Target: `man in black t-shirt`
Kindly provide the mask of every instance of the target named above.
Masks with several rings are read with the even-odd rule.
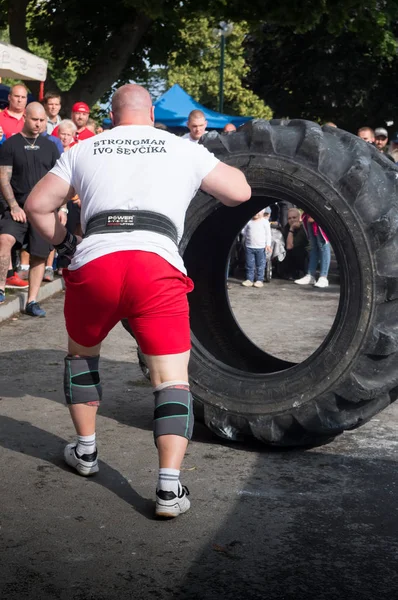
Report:
[[[4,292],[7,278],[14,274],[8,272],[12,246],[22,247],[25,243],[30,254],[29,291],[26,313],[32,316],[45,317],[45,312],[37,302],[37,296],[43,278],[46,260],[51,250],[51,246],[39,236],[35,229],[28,223],[23,207],[25,200],[34,186],[55,164],[59,156],[59,152],[54,143],[39,134],[46,120],[46,114],[41,104],[35,102],[27,105],[25,123],[21,133],[16,134],[4,142],[0,149],[0,190],[8,205],[8,209],[0,222],[0,304],[5,298]]]

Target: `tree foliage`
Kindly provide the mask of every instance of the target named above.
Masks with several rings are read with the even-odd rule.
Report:
[[[394,90],[398,65],[396,55],[383,54],[380,48],[363,39],[345,26],[339,35],[331,34],[328,22],[325,18],[313,31],[296,35],[289,28],[265,25],[252,34],[247,46],[251,68],[248,78],[249,84],[256,93],[271,105],[276,117],[304,118],[309,120],[334,121],[340,127],[354,132],[362,125],[377,126],[384,125],[396,115],[398,104]],[[398,24],[391,24],[392,31],[398,33]]]
[[[215,23],[211,23],[206,17],[194,17],[183,22],[183,27],[180,32],[180,49],[169,56],[167,77],[170,85],[177,83],[187,91],[197,101],[214,110],[218,110],[218,104],[220,84],[220,39],[215,37],[213,32]],[[231,35],[226,38],[225,52],[224,85],[224,111],[227,113],[271,119],[272,111],[249,89],[243,86],[242,81],[248,73],[250,68],[245,63],[243,43],[249,29],[247,22],[234,23]]]
[[[252,24],[263,22],[288,28],[290,32],[303,34],[313,29],[327,16],[329,33],[336,35],[345,28],[362,40],[366,40],[378,55],[393,56],[397,47],[391,25],[397,17],[397,0],[287,0],[277,3],[273,0],[253,0],[249,3],[243,3],[239,0],[154,0],[85,0],[0,0],[0,29],[8,27],[11,43],[28,51],[34,51],[50,60],[50,67],[45,89],[64,90],[63,101],[67,108],[78,98],[92,105],[114,84],[147,77],[149,65],[165,65],[169,54],[178,49],[180,42],[178,33],[182,27],[183,20],[198,12],[215,23],[222,19],[237,22],[244,20]],[[28,83],[33,92],[38,92],[34,84]]]

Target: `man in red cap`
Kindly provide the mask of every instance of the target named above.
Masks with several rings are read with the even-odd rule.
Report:
[[[76,142],[84,140],[91,137],[96,135],[88,129],[86,128],[89,117],[90,110],[88,105],[83,102],[76,102],[72,108],[71,120],[73,121],[77,128],[77,130],[74,138]],[[52,135],[58,136],[58,127],[56,127],[53,132]]]

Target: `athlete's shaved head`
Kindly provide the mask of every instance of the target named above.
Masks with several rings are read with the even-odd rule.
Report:
[[[149,124],[153,125],[154,120],[153,113],[153,107],[150,95],[146,89],[139,85],[135,84],[126,84],[118,89],[113,96],[112,101],[112,113],[115,126],[119,125],[138,124]]]

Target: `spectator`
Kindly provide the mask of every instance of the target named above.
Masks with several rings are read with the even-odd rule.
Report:
[[[113,126],[111,118],[104,118],[102,122],[102,126],[103,130],[108,130],[112,129]]]
[[[97,125],[94,119],[90,118],[89,118],[87,122],[86,128],[90,131],[95,135],[96,135],[97,131],[96,132],[97,126]]]
[[[2,129],[6,139],[7,139],[13,135],[22,131],[24,124],[24,115],[27,102],[27,88],[22,84],[17,84],[11,87],[10,92],[8,96],[9,106],[0,113],[0,126]]]
[[[42,136],[47,138],[50,141],[55,144],[60,154],[60,155],[64,152],[64,148],[62,143],[59,137],[48,134],[46,124],[44,126],[44,131],[40,133]]]
[[[86,127],[89,119],[89,109],[88,105],[83,102],[78,102],[73,105],[72,110],[72,120],[75,124],[77,128],[77,131],[75,135],[75,141],[80,141],[96,135]]]
[[[60,122],[58,128],[58,136],[62,144],[64,152],[68,150],[77,143],[74,140],[77,129],[76,125],[73,121],[69,119],[65,119]]]
[[[26,280],[28,279],[29,273],[30,258],[29,254],[25,249],[21,249],[20,254],[20,262],[18,275],[21,279]],[[52,265],[54,260],[55,253],[56,252],[52,251],[49,256],[47,260],[43,281],[52,281],[54,278],[53,269]],[[43,131],[41,131],[41,135],[49,140],[55,144],[58,150],[59,154],[63,153],[64,149],[60,139],[58,137],[48,134],[47,131],[46,122],[42,126]],[[65,221],[66,223],[66,216]]]
[[[55,257],[55,250],[52,250],[49,255],[46,262],[45,271],[43,278],[43,281],[50,282],[54,280],[54,268],[53,268]],[[40,134],[42,135],[51,141],[56,145],[60,155],[64,152],[64,147],[62,143],[61,139],[55,136],[48,134],[46,127],[44,131]],[[66,226],[68,209],[65,207],[60,208],[59,213],[59,217],[62,224]],[[25,268],[25,273],[27,272]],[[22,257],[21,262],[22,264]]]
[[[237,131],[236,130],[236,126],[232,123],[228,123],[224,126],[223,131],[223,133],[228,133]]]
[[[87,125],[89,118],[89,114],[90,110],[87,104],[83,102],[76,102],[72,108],[72,112],[71,119],[76,126],[76,132],[74,138],[75,142],[81,141],[85,139],[89,138],[95,135],[93,132],[87,129]],[[58,136],[58,126],[53,130],[53,135]]]
[[[288,223],[283,229],[283,235],[285,242],[286,254],[285,258],[280,264],[280,272],[282,277],[288,279],[297,279],[304,276],[307,272],[308,265],[309,245],[309,241],[301,220],[301,214],[298,208],[290,208],[288,211]]]
[[[363,127],[359,129],[357,133],[358,137],[359,137],[366,142],[372,144],[374,144],[375,140],[375,133],[372,128],[367,127]]]
[[[241,283],[246,287],[263,287],[266,263],[266,252],[272,253],[271,229],[269,219],[272,210],[268,207],[254,215],[244,228],[242,232],[245,249],[245,260],[246,280]]]
[[[337,128],[337,125],[333,122],[326,122],[324,125],[331,127]]]
[[[66,215],[66,228],[73,234],[81,235],[80,222],[80,201],[77,195],[72,200],[67,201],[67,206],[60,209]],[[64,151],[67,151],[77,143],[74,140],[74,136],[76,132],[76,126],[73,121],[69,119],[64,119],[59,125],[58,134],[64,148]],[[57,257],[57,271],[58,275],[62,276],[62,269],[68,266],[68,261],[62,257]],[[49,269],[46,274],[52,277]]]
[[[286,200],[280,200],[276,205],[276,216],[279,223],[283,230],[285,228],[288,223],[288,211],[295,206],[294,205],[294,204]]]
[[[395,132],[392,137],[390,141],[389,150],[389,154],[396,164],[397,162],[398,164],[398,132]]]
[[[61,122],[61,118],[59,115],[61,108],[61,96],[53,92],[47,92],[44,97],[43,104],[47,117],[46,129],[48,134],[52,135],[54,130],[59,124]]]
[[[206,131],[207,122],[204,113],[200,110],[195,109],[189,113],[187,125],[190,133],[183,134],[182,139],[186,139],[194,143],[198,143],[202,136]]]
[[[302,216],[303,227],[304,225],[311,246],[310,250],[308,272],[305,276],[299,279],[295,280],[295,283],[301,285],[307,285],[311,284],[315,287],[323,288],[328,287],[329,283],[327,278],[330,265],[331,255],[330,243],[326,235],[313,218],[306,214]],[[317,282],[315,278],[318,265],[320,263],[320,275]]]
[[[381,127],[375,129],[375,145],[378,150],[383,153],[387,153],[388,133],[386,129]]]
[[[4,143],[0,150],[0,186],[1,192],[8,205],[9,209],[3,216],[0,222],[0,302],[5,301],[5,289],[7,281],[11,279],[21,281],[17,274],[8,271],[12,247],[16,244],[20,247],[27,242],[30,255],[29,292],[26,313],[32,316],[44,317],[46,313],[37,302],[37,295],[43,278],[46,260],[51,250],[51,246],[32,228],[27,220],[23,207],[25,200],[33,187],[56,163],[59,153],[54,143],[39,134],[46,121],[46,114],[42,105],[34,101],[26,108],[26,116],[22,132],[13,136]],[[26,287],[26,281],[21,283]]]

